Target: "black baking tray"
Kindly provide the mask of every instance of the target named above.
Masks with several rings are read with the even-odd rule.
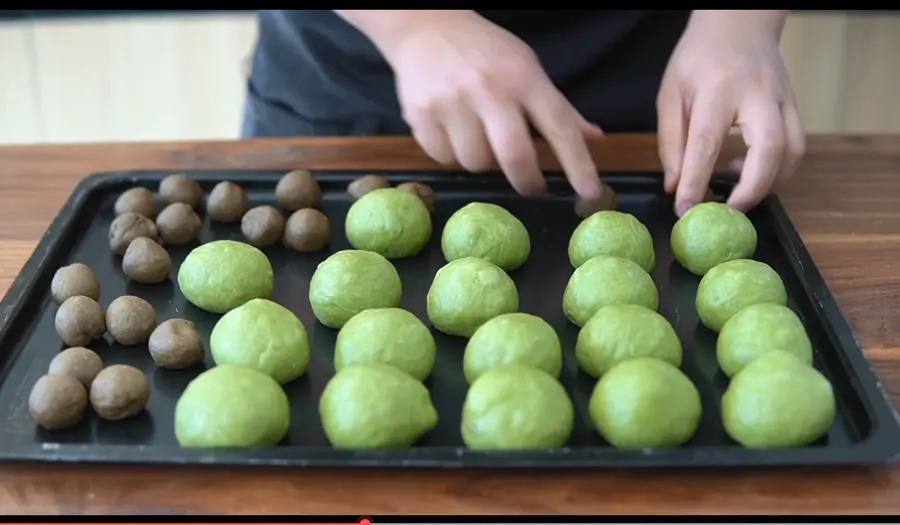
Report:
[[[177,446],[173,429],[174,404],[189,381],[213,364],[209,356],[204,364],[185,371],[157,370],[144,347],[120,347],[104,339],[91,345],[107,362],[135,365],[149,376],[153,392],[146,412],[130,420],[106,423],[92,413],[75,428],[51,433],[37,429],[27,412],[27,396],[33,384],[63,347],[53,328],[55,308],[48,291],[56,268],[76,261],[90,265],[102,279],[102,306],[121,294],[133,294],[151,301],[161,321],[173,317],[188,317],[206,339],[219,316],[197,310],[182,297],[174,281],[146,286],[127,281],[121,272],[120,259],[108,251],[107,236],[117,195],[135,185],[156,189],[165,172],[100,173],[81,182],[4,298],[0,328],[0,459],[72,462],[369,467],[672,467],[781,466],[883,463],[900,453],[900,426],[878,380],[778,198],[770,197],[749,215],[760,234],[756,258],[769,264],[784,278],[792,308],[802,317],[815,347],[815,366],[832,381],[838,401],[838,418],[828,434],[810,447],[759,452],[742,448],[727,437],[720,422],[719,402],[728,380],[717,368],[714,334],[700,325],[693,305],[699,279],[674,262],[668,238],[675,219],[671,197],[664,194],[659,173],[608,174],[603,177],[618,193],[620,210],[635,214],[653,234],[658,261],[652,275],[660,291],[659,312],[673,323],[685,349],[682,368],[702,393],[704,413],[697,436],[680,448],[621,452],[608,445],[591,427],[586,406],[595,382],[579,370],[573,353],[578,329],[567,321],[561,309],[562,294],[572,270],[567,255],[568,239],[580,220],[574,215],[572,192],[561,173],[547,173],[549,193],[537,198],[518,197],[500,174],[476,175],[441,172],[380,172],[396,183],[415,180],[429,183],[438,195],[434,234],[426,250],[417,257],[395,261],[404,285],[402,306],[426,321],[425,296],[435,272],[445,263],[440,248],[440,232],[449,215],[469,201],[488,201],[503,205],[522,220],[532,235],[532,253],[526,264],[511,274],[519,289],[522,310],[545,318],[560,334],[565,354],[561,380],[573,399],[577,412],[575,429],[565,449],[513,452],[478,452],[465,449],[458,429],[467,385],[461,366],[465,340],[434,332],[439,350],[434,374],[427,382],[440,417],[439,425],[410,450],[344,451],[329,447],[317,416],[318,398],[333,372],[333,348],[337,332],[316,322],[307,300],[308,284],[317,264],[330,254],[349,247],[342,225],[349,205],[345,192],[348,183],[365,172],[315,172],[325,195],[321,207],[333,221],[332,247],[320,253],[299,254],[279,245],[266,250],[275,270],[276,288],[273,299],[294,311],[309,330],[313,355],[307,376],[284,386],[292,403],[292,425],[288,437],[279,446],[266,449],[183,449]],[[254,205],[274,203],[274,187],[283,172],[189,172],[208,192],[219,180],[231,180],[244,186]],[[239,225],[212,224],[206,219],[200,241],[241,238]],[[732,177],[715,176],[712,188],[721,199],[734,186]],[[175,274],[191,246],[171,248]]]

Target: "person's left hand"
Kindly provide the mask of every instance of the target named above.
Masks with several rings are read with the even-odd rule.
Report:
[[[753,207],[771,191],[792,176],[804,154],[805,138],[794,95],[779,49],[779,41],[785,13],[772,11],[694,11],[691,21],[670,60],[663,78],[657,101],[658,117],[659,153],[665,172],[665,191],[675,192],[675,209],[679,216],[704,199],[721,147],[733,125],[739,126],[748,151],[741,170],[741,176],[727,203],[744,211]]]

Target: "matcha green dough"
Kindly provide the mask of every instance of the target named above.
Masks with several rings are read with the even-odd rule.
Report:
[[[811,366],[813,361],[812,344],[800,319],[790,308],[779,304],[762,303],[748,306],[740,310],[725,323],[717,339],[717,360],[722,371],[731,378],[751,362],[763,355],[774,350],[781,350],[789,352],[806,365]]]
[[[730,437],[745,447],[755,449],[772,449],[802,447],[812,443],[828,432],[836,417],[836,401],[832,387],[828,380],[818,371],[787,352],[777,350],[765,354],[745,367],[733,377],[722,399],[722,420],[726,431]]]
[[[588,374],[596,378],[600,377],[616,365],[624,361],[640,357],[650,357],[662,360],[679,368],[682,361],[682,345],[672,325],[660,314],[643,306],[627,304],[616,304],[601,308],[588,321],[580,331],[576,345],[576,358],[581,368]]]
[[[309,299],[314,314],[321,323],[330,328],[339,329],[355,315],[362,311],[372,308],[386,308],[399,306],[402,294],[402,283],[395,267],[383,256],[371,251],[355,250],[343,250],[332,255],[318,265],[310,282]]]
[[[524,264],[530,254],[531,245],[529,233],[521,221],[504,208],[493,203],[472,202],[456,211],[448,220],[443,230],[441,241],[442,251],[447,261],[452,261],[466,257],[477,257],[488,261],[507,271],[515,270]]]
[[[175,410],[175,432],[178,443],[183,447],[273,447],[286,436],[290,425],[291,413],[289,401],[285,393],[275,380],[255,368],[233,364],[224,364],[203,372],[188,384],[178,401]]]
[[[553,377],[542,370],[517,364],[485,371],[470,387],[463,406],[461,432],[464,443],[471,449],[482,450],[508,450],[551,449],[563,447],[568,441],[574,427],[574,407],[564,387]]]
[[[560,340],[554,329],[545,321],[539,317],[525,313],[508,313],[493,318],[477,329],[468,342],[463,359],[465,377],[470,384],[487,371],[512,364],[518,364],[542,370],[555,378],[559,378],[562,368],[562,352]]]
[[[358,250],[368,250],[379,254],[388,259],[396,259],[415,256],[423,250],[430,240],[432,233],[431,214],[421,199],[415,194],[395,188],[381,188],[367,193],[352,204],[346,216],[345,230],[349,243]]]
[[[514,282],[501,268],[486,260],[473,257],[465,257],[450,262],[438,270],[427,295],[427,314],[433,326],[443,333],[454,336],[471,337],[478,328],[489,320],[499,315],[518,311],[519,305],[518,291]]]
[[[322,425],[329,442],[337,449],[381,449],[409,447],[438,424],[438,414],[432,403],[429,391],[422,382],[394,367],[378,364],[364,364],[345,367],[328,382],[320,399],[319,408]]]
[[[787,305],[787,292],[779,275],[768,264],[748,259],[737,259],[720,264],[712,268],[701,280],[697,290],[696,301],[696,308],[702,323],[711,330],[719,332],[727,321],[741,309],[754,304],[767,303]]]
[[[210,350],[216,365],[237,364],[254,367],[270,376],[280,384],[285,384],[302,376],[306,373],[311,357],[307,331],[297,316],[285,307],[266,299],[254,299],[222,316],[215,325],[210,336]]]
[[[680,446],[690,440],[698,429],[702,414],[701,398],[697,388],[685,374],[669,363],[649,357],[640,357],[622,362],[611,369],[599,380],[590,398],[589,407],[590,416],[599,433],[613,446],[620,449],[642,449]]]
[[[741,212],[726,204],[714,202],[704,202],[693,207],[677,221],[671,233],[671,248],[676,259],[684,268],[693,273],[701,276],[718,264],[737,259],[747,259],[753,256],[757,247],[757,232],[750,220]]]
[[[566,316],[573,324],[582,327],[602,307],[614,304],[636,304],[655,311],[658,307],[659,298],[657,289],[650,275],[634,262],[628,259],[612,256],[598,256],[588,260],[574,271],[568,282],[563,298],[563,309]]]
[[[656,262],[653,239],[647,227],[631,214],[610,210],[597,212],[582,221],[572,234],[569,244],[568,251],[571,264],[577,268],[593,257],[600,255],[615,256],[631,260],[650,273],[653,269]]]
[[[178,283],[183,296],[191,303],[201,309],[214,313],[223,314],[253,299],[270,297],[274,288],[274,271],[266,255],[256,247],[240,242],[228,240],[208,242],[192,250],[181,265],[178,272]]]
[[[334,364],[337,371],[353,365],[374,363],[393,366],[421,381],[425,380],[431,374],[436,358],[436,343],[428,327],[416,316],[408,311],[398,308],[376,308],[363,311],[351,318],[338,333],[335,348]]]

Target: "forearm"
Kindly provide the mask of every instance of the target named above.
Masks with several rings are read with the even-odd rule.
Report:
[[[438,24],[447,23],[458,17],[478,16],[473,10],[333,10],[336,14],[365,34],[388,59],[397,45],[411,34],[421,30],[428,30]]]
[[[780,39],[787,17],[790,12],[789,10],[693,10],[688,27],[699,27],[705,30],[720,31],[737,34],[762,31],[770,33],[776,40]]]

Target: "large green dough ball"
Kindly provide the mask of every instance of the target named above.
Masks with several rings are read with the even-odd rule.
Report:
[[[679,446],[691,439],[698,429],[702,414],[701,398],[697,388],[685,374],[669,363],[649,357],[640,357],[622,362],[611,369],[599,380],[590,398],[589,409],[592,420],[598,431],[610,444],[619,449],[641,449]]]
[[[339,371],[351,365],[373,363],[394,366],[423,382],[431,373],[436,359],[436,343],[429,329],[414,314],[399,308],[375,308],[361,312],[350,319],[341,329],[337,336],[334,359],[335,369]]]
[[[285,393],[274,379],[254,368],[233,364],[225,364],[205,371],[188,384],[178,401],[175,410],[175,432],[178,443],[184,447],[265,447],[274,446],[286,436],[290,425],[291,413],[289,401]]]
[[[423,201],[415,194],[394,188],[383,188],[369,192],[353,203],[346,216],[345,231],[349,242],[355,249],[372,251],[390,259],[410,257],[417,255],[429,242],[432,232],[431,215]]]
[[[270,262],[264,253],[257,248],[241,242],[226,240],[220,240],[202,245],[192,250],[181,265],[178,272],[178,284],[184,297],[197,307],[210,312],[222,314],[255,298],[269,298],[274,290],[274,272]]]
[[[517,364],[538,368],[556,378],[560,376],[562,368],[562,352],[560,340],[554,329],[545,321],[539,317],[525,313],[508,313],[493,318],[477,329],[468,342],[463,358],[465,378],[471,384],[486,371],[512,364]]]
[[[602,307],[614,304],[636,304],[656,311],[659,301],[658,290],[649,274],[631,260],[612,256],[596,256],[576,268],[569,280],[563,296],[563,309],[567,318],[577,326],[583,326]]]
[[[282,385],[304,375],[309,365],[311,354],[307,331],[301,321],[291,311],[276,303],[265,299],[254,299],[222,316],[215,325],[210,336],[210,350],[216,365],[237,364],[254,367],[267,374]]]
[[[826,433],[833,424],[836,414],[836,402],[832,386],[822,374],[787,352],[777,350],[765,354],[749,364],[734,376],[722,399],[722,418],[725,429],[730,437],[745,447],[757,449],[770,449],[800,447],[810,444]]]
[[[519,305],[518,292],[514,282],[501,268],[486,260],[473,257],[464,257],[450,262],[438,270],[427,295],[427,314],[433,326],[445,334],[457,336],[471,337],[482,324],[499,315],[518,311]]]
[[[409,447],[438,424],[438,414],[432,403],[429,391],[422,382],[394,367],[380,364],[364,364],[345,367],[328,382],[320,399],[319,410],[322,424],[328,440],[336,449],[377,449]]]
[[[441,241],[442,251],[447,261],[452,261],[466,257],[477,257],[488,261],[507,271],[512,271],[524,264],[530,254],[531,243],[529,233],[521,221],[504,208],[492,203],[472,202],[456,211],[448,220],[443,230]]]
[[[639,357],[654,357],[680,368],[682,360],[682,345],[672,325],[660,314],[643,306],[626,304],[616,304],[601,308],[588,321],[580,331],[576,345],[576,358],[583,371],[594,377],[600,377],[620,362]]]
[[[730,260],[751,258],[757,249],[757,232],[751,221],[741,212],[726,204],[714,202],[706,202],[694,206],[677,221],[671,233],[671,248],[676,259],[682,266],[694,274],[702,276],[714,266]]]
[[[748,259],[737,259],[720,264],[712,268],[701,280],[697,290],[696,301],[696,308],[702,323],[711,330],[719,332],[727,321],[742,308],[759,303],[787,304],[787,292],[779,275],[768,264]]]
[[[461,430],[463,441],[470,449],[493,450],[551,449],[564,446],[568,441],[574,426],[574,407],[564,387],[553,377],[540,369],[514,364],[484,372],[470,387],[463,406]]]
[[[384,257],[374,252],[359,250],[343,250],[332,255],[318,265],[310,282],[309,299],[314,314],[321,323],[330,328],[339,329],[356,314],[370,308],[385,308],[399,306],[402,296],[402,283],[396,268]]]
[[[568,249],[571,264],[576,268],[595,256],[602,255],[622,257],[633,261],[649,273],[653,270],[656,260],[652,236],[646,226],[631,214],[610,210],[596,212],[582,221],[571,236]]]
[[[717,341],[717,360],[723,372],[730,377],[734,375],[758,357],[774,350],[788,351],[805,364],[811,366],[813,361],[812,344],[800,319],[790,308],[779,304],[761,303],[744,307],[731,317],[723,326]]]

